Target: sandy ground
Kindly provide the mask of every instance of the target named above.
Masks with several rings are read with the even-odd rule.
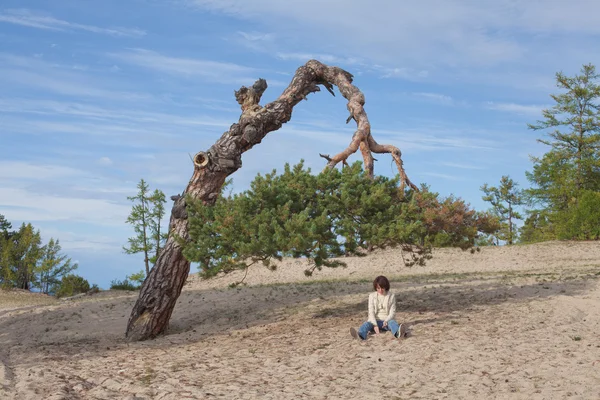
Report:
[[[107,291],[69,301],[58,301],[45,296],[12,291],[0,291],[0,399],[353,399],[357,398],[422,399],[600,399],[600,242],[555,242],[528,246],[491,247],[474,254],[457,250],[437,250],[426,267],[404,268],[399,251],[381,251],[364,258],[346,258],[347,268],[324,270],[307,279],[303,273],[306,265],[296,260],[285,260],[274,273],[258,266],[250,269],[244,281],[249,285],[229,289],[228,284],[242,280],[243,272],[203,281],[194,276],[189,279],[175,309],[168,334],[151,341],[127,344],[123,332],[137,293]],[[410,337],[396,341],[389,333],[375,336],[364,342],[352,340],[348,332],[366,319],[366,302],[373,278],[381,273],[388,276],[397,295],[397,320],[410,325]]]

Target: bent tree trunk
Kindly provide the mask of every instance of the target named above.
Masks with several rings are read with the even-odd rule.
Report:
[[[276,130],[291,119],[293,107],[309,94],[320,90],[318,85],[322,85],[334,96],[333,85],[337,86],[342,95],[348,100],[347,106],[350,116],[346,122],[355,121],[358,127],[347,148],[332,157],[324,155],[328,162],[326,168],[331,170],[340,162],[345,163],[347,158],[360,148],[366,170],[372,177],[374,159],[371,153],[391,153],[401,177],[401,191],[407,185],[415,189],[415,185],[409,180],[404,170],[399,149],[391,145],[379,145],[371,135],[370,124],[364,109],[365,99],[361,91],[352,84],[353,75],[339,68],[327,66],[316,60],[311,60],[297,70],[291,82],[278,99],[262,107],[258,104],[267,86],[266,80],[258,79],[251,88],[243,87],[235,93],[237,102],[241,105],[242,113],[238,122],[233,124],[208,151],[197,153],[194,158],[194,172],[182,196],[176,196],[170,219],[169,237],[154,267],[141,287],[139,297],[131,313],[126,330],[126,338],[131,341],[151,339],[166,331],[174,307],[190,270],[190,263],[183,255],[181,245],[189,239],[185,198],[189,196],[201,200],[208,205],[212,205],[216,199],[226,178],[242,166],[241,155],[263,140],[268,133]]]

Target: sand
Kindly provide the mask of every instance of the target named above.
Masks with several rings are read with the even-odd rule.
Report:
[[[302,273],[307,266],[299,260],[284,260],[274,273],[261,266],[252,267],[243,281],[248,285],[229,288],[229,284],[242,280],[243,271],[205,281],[191,275],[176,306],[168,333],[150,342],[126,343],[123,332],[137,293],[109,291],[68,301],[16,291],[0,291],[0,399],[353,399],[357,398],[422,399],[600,399],[600,242],[554,242],[535,245],[485,248],[474,254],[453,249],[434,250],[434,257],[425,267],[404,267],[398,250],[379,251],[365,258],[344,258],[347,268],[325,269],[308,278]],[[380,274],[388,275],[398,299],[397,320],[410,326],[408,339],[396,340],[388,333],[373,336],[363,342],[351,339],[348,328],[360,325],[366,318],[367,297],[374,277]]]

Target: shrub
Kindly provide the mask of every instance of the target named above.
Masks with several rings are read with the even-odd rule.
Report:
[[[90,286],[88,281],[82,277],[72,274],[68,274],[70,275],[63,276],[60,282],[56,291],[56,297],[58,298],[65,297],[69,297],[81,293],[86,293],[90,290]]]
[[[115,290],[123,290],[134,291],[139,289],[139,286],[134,285],[134,284],[127,279],[122,280],[124,281],[115,280],[111,281],[111,284],[110,289]]]

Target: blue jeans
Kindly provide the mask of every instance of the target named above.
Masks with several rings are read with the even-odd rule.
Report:
[[[394,337],[398,337],[399,325],[395,320],[389,320],[385,329],[383,326],[384,321],[376,320],[380,332],[387,331],[391,331]],[[362,324],[358,330],[358,334],[361,339],[366,340],[368,332],[374,332],[374,324],[367,321]]]

